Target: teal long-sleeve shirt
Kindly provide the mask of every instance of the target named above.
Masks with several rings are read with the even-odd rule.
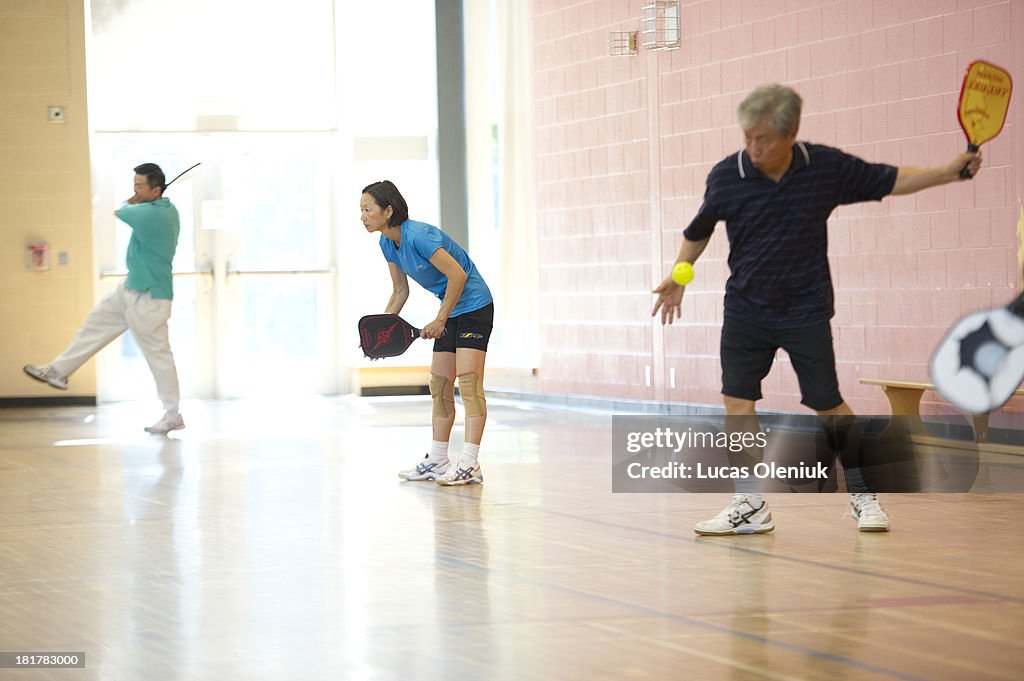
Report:
[[[180,221],[177,209],[166,197],[155,201],[133,204],[125,203],[117,209],[116,216],[132,228],[132,235],[127,249],[126,260],[128,273],[124,288],[142,292],[149,291],[153,299],[173,300],[172,263],[177,246],[180,230]]]

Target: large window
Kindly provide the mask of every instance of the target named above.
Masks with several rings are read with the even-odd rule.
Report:
[[[351,367],[363,365],[354,329],[360,315],[382,311],[390,293],[390,277],[374,237],[367,235],[359,220],[358,202],[362,186],[389,177],[402,188],[415,219],[438,223],[437,88],[433,3],[420,0],[356,3],[339,0],[296,0],[285,4],[244,0],[91,0],[92,29],[88,55],[96,255],[103,293],[123,274],[128,231],[110,216],[115,206],[130,193],[132,165],[156,161],[171,175],[196,162],[203,163],[196,178],[167,192],[182,213],[182,232],[174,264],[176,297],[170,330],[185,396],[212,397],[285,392],[347,392]],[[99,392],[101,399],[127,399],[151,394],[151,386],[137,380],[142,365],[129,335],[100,355]],[[420,324],[435,315],[438,303],[427,293],[415,293],[404,312]],[[413,366],[429,362],[429,343],[403,357]]]
[[[185,130],[322,130],[336,127],[333,0],[293,0],[283,3],[231,0],[91,0],[93,39],[90,47],[89,94],[91,123],[95,130],[181,131]]]

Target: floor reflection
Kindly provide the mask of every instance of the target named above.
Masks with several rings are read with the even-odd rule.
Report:
[[[1024,665],[1024,570],[1015,494],[964,494],[960,482],[944,486],[951,493],[884,495],[895,529],[885,536],[864,536],[844,514],[845,494],[772,494],[776,532],[760,537],[695,538],[692,524],[719,511],[729,495],[695,493],[677,486],[672,493],[613,493],[612,417],[494,399],[481,459],[487,478],[483,486],[449,488],[400,481],[396,473],[420,455],[429,437],[429,398],[342,398],[189,403],[187,429],[168,439],[141,433],[150,404],[0,411],[0,650],[86,650],[88,663],[76,679],[397,679],[617,679],[627,678],[758,679],[1008,679]],[[912,455],[929,485],[969,478],[974,491],[1011,491],[1024,457],[923,449]],[[825,489],[843,491],[831,478]]]

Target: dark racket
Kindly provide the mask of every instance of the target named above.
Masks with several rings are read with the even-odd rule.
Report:
[[[187,181],[193,178],[198,173],[197,169],[202,163],[196,163],[176,176],[169,182],[164,185],[164,191],[174,183],[178,181]]]
[[[381,358],[398,356],[404,353],[420,335],[421,330],[413,326],[395,314],[373,314],[362,317],[358,323],[360,345],[366,357],[376,360]]]
[[[1008,305],[967,315],[953,326],[935,351],[930,364],[930,373],[938,391],[947,401],[965,411],[976,414],[987,413],[1003,406],[1024,379],[1024,293]]]

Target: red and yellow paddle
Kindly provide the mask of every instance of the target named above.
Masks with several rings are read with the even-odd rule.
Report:
[[[977,152],[982,144],[997,136],[1003,128],[1012,90],[1012,80],[1008,72],[1000,67],[982,60],[978,60],[970,63],[962,85],[958,111],[959,122],[968,140],[968,151]],[[961,177],[966,179],[972,176],[966,165],[961,172]]]

